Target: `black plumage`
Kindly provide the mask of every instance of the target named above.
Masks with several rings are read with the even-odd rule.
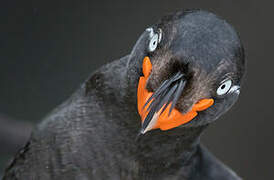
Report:
[[[244,51],[239,37],[231,25],[221,18],[209,12],[200,10],[187,10],[174,13],[164,17],[156,24],[142,33],[130,54],[122,58],[104,66],[93,73],[71,97],[47,116],[37,127],[33,132],[29,141],[23,149],[19,151],[5,171],[4,180],[23,179],[39,179],[43,180],[52,179],[128,179],[132,180],[175,179],[207,180],[212,179],[233,180],[240,179],[237,175],[219,161],[200,144],[200,135],[207,126],[230,108],[237,100],[245,65]],[[142,125],[137,109],[137,88],[139,79],[142,74],[142,63],[145,56],[150,56],[152,68],[146,87],[150,92],[154,92],[155,99],[150,99],[152,105],[148,107],[150,112],[158,111],[162,104],[172,103],[172,107],[183,113],[187,112],[197,101],[203,98],[214,98],[213,106],[201,112],[189,123],[167,131],[162,131],[158,129],[152,130],[142,135],[135,141],[136,137],[139,133]],[[157,47],[151,41],[157,32],[159,41]],[[223,85],[232,87],[227,90]]]
[[[169,110],[169,114],[170,114],[178,100],[178,99],[182,92],[184,88],[185,82],[184,76],[182,73],[178,72],[173,76],[169,79],[164,81],[160,87],[153,94],[147,101],[144,106],[145,110],[149,111],[148,116],[147,114],[146,118],[143,123],[141,132],[145,130],[152,119],[153,115],[161,110],[160,115],[163,111],[164,112],[170,103],[172,104],[170,109]],[[151,103],[148,108],[146,106],[151,102]],[[161,109],[163,107],[162,111]]]

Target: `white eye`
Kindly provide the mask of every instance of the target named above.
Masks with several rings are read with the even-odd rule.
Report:
[[[158,34],[154,34],[151,38],[151,40],[150,40],[148,49],[151,53],[152,52],[157,48],[159,35]]]
[[[218,95],[223,95],[227,93],[230,89],[232,85],[232,81],[230,80],[228,80],[224,82],[218,87],[217,92]]]

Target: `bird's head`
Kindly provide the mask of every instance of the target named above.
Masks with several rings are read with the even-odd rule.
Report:
[[[198,10],[188,10],[179,12],[164,17],[156,24],[146,29],[136,44],[131,54],[137,62],[129,62],[138,65],[139,77],[137,95],[138,109],[142,122],[142,133],[155,129],[167,130],[184,126],[199,126],[211,123],[230,108],[236,101],[240,92],[240,86],[245,67],[244,52],[240,39],[233,27],[224,20],[210,12]]]

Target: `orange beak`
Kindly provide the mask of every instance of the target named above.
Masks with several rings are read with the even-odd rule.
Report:
[[[191,110],[185,114],[183,114],[174,108],[169,115],[169,110],[171,106],[171,102],[165,110],[161,113],[163,106],[160,111],[156,112],[148,128],[143,133],[150,130],[159,128],[162,130],[168,130],[177,127],[190,121],[197,116],[198,112],[198,111],[202,111],[208,108],[214,104],[214,100],[212,99],[203,99],[194,104]],[[139,80],[137,96],[138,107],[138,111],[141,117],[143,123],[145,119],[148,114],[148,113],[147,109],[143,107],[148,100],[151,96],[152,96],[153,92],[148,92],[146,88],[146,84],[150,74],[152,67],[149,57],[146,56],[143,61],[143,72],[144,76],[141,76]]]

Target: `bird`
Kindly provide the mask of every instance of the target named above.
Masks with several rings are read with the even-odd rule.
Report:
[[[24,147],[18,151],[7,167],[4,174],[3,180],[20,180],[77,179],[84,180],[88,179],[135,180],[178,180],[238,180],[242,178],[219,160],[200,142],[200,138],[205,129],[231,108],[239,97],[241,84],[245,70],[245,59],[244,48],[239,35],[232,25],[214,13],[200,9],[184,9],[166,15],[143,31],[129,54],[111,62],[94,71],[72,95],[69,99],[56,108],[39,123],[33,131],[30,138]]]

